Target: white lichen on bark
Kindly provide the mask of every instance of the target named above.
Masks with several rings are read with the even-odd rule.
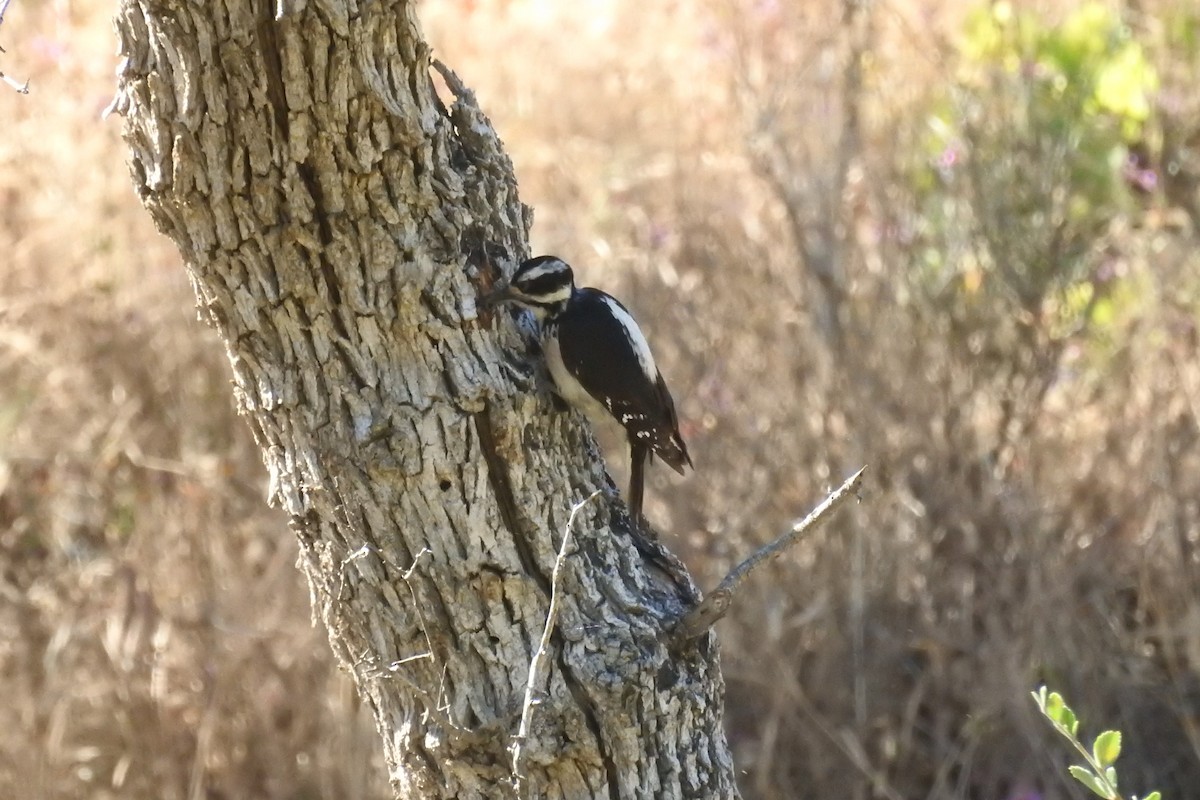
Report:
[[[599,487],[606,493],[579,514],[576,555],[565,569],[548,691],[522,750],[530,796],[580,798],[734,797],[736,790],[720,717],[723,691],[714,641],[706,635],[684,652],[669,652],[665,631],[686,609],[690,593],[647,566],[578,419],[553,413],[523,336],[508,317],[481,319],[475,305],[478,281],[495,279],[470,263],[480,241],[521,254],[530,223],[501,143],[464,88],[448,111],[434,93],[428,55],[411,2],[123,0],[116,20],[123,60],[113,110],[124,116],[134,186],[162,232],[176,241],[192,279],[201,316],[226,342],[237,399],[264,453],[274,500],[290,513],[317,612],[328,628],[332,645],[374,710],[394,784],[401,797],[492,798],[512,793],[511,754],[532,652],[546,620],[550,571],[572,507]]]

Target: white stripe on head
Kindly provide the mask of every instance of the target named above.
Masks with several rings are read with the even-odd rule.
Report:
[[[526,270],[519,269],[514,276],[514,280],[519,280],[523,282],[530,281],[549,274],[554,274],[570,272],[570,267],[566,263],[559,259],[551,256],[544,261]]]
[[[568,284],[563,286],[551,294],[543,294],[534,296],[522,295],[536,301],[541,304],[548,304],[563,303],[570,299],[572,292],[572,286]]]
[[[637,324],[629,313],[613,298],[606,294],[601,294],[602,299],[613,315],[622,325],[629,337],[630,343],[645,375],[652,384],[657,381],[658,371],[648,343]]]

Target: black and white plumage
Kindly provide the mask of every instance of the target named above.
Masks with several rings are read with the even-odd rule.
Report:
[[[612,296],[594,288],[576,288],[571,267],[555,256],[539,256],[522,262],[509,282],[483,299],[486,303],[513,302],[531,310],[540,322],[543,355],[560,397],[586,414],[595,426],[614,419],[625,430],[631,452],[631,477],[627,503],[634,521],[641,519],[645,464],[650,454],[656,455],[681,475],[692,462],[680,433],[673,399],[657,367],[647,340],[626,308]]]

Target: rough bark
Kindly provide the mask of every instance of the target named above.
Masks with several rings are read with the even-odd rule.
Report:
[[[480,283],[496,276],[470,266],[469,251],[482,240],[522,254],[529,221],[500,141],[467,92],[447,110],[434,93],[428,53],[409,2],[123,0],[116,20],[123,60],[113,108],[124,116],[134,185],[160,230],[178,244],[194,284],[201,317],[219,332],[227,346],[236,397],[262,449],[275,500],[291,515],[314,604],[335,649],[374,711],[394,785],[403,798],[495,798],[513,794],[512,753],[532,651],[544,631],[556,552],[573,506],[600,487],[602,495],[581,509],[564,565],[546,689],[533,713],[522,755],[528,796],[576,798],[733,797],[737,794],[721,721],[723,688],[711,635],[672,653],[663,632],[688,606],[690,592],[648,566],[579,419],[553,412],[520,326],[510,317],[482,318],[474,306]]]

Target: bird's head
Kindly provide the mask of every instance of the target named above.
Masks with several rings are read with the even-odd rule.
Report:
[[[531,258],[522,262],[510,280],[482,298],[481,303],[485,307],[508,302],[515,303],[531,310],[539,319],[552,318],[563,311],[574,290],[574,279],[571,267],[559,258],[547,255]]]

